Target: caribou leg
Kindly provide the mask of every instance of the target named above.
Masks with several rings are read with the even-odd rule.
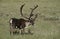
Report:
[[[10,35],[13,34],[14,30],[12,26],[10,26]]]
[[[25,33],[25,29],[23,29],[25,28],[21,29],[21,34],[24,34]]]

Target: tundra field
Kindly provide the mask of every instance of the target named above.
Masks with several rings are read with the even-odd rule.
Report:
[[[60,39],[60,0],[0,0],[0,39]],[[31,11],[30,8],[32,8],[36,5],[38,5],[38,8],[32,13],[34,14],[38,14],[38,16],[35,22],[35,24],[32,28],[31,26],[31,31],[33,31],[33,32],[32,36],[31,34],[26,34],[22,35],[20,34],[16,35],[18,34],[14,35],[10,35],[9,31],[10,27],[9,26],[9,22],[10,18],[14,17],[17,18],[21,18],[22,16],[20,14],[20,8],[22,4],[25,4],[23,11],[23,14],[28,17]]]

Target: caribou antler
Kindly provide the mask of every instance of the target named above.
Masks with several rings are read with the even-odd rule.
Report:
[[[35,21],[38,15],[39,14],[36,14],[33,20],[34,21]]]
[[[23,4],[20,9],[21,17],[22,15],[25,19],[26,18],[30,20],[30,18],[34,15],[33,12],[38,6],[37,4],[33,9],[31,7],[31,12],[29,18],[24,16],[22,12],[22,10],[25,4]]]
[[[31,7],[31,11],[29,19],[30,21],[30,18],[34,15],[33,12],[38,6],[37,4],[33,9]]]
[[[29,19],[23,15],[22,10],[25,4],[23,4],[20,9],[21,16],[24,16],[22,17]]]

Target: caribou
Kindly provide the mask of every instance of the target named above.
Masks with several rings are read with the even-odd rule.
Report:
[[[20,13],[22,17],[24,17],[24,18],[19,18],[18,20],[17,18],[12,18],[9,20],[9,24],[10,24],[10,34],[14,34],[15,31],[15,29],[18,29],[21,30],[21,33],[23,33],[26,27],[28,27],[29,25],[32,25],[33,26],[34,25],[34,21],[35,21],[38,15],[37,13],[33,19],[32,16],[34,16],[33,12],[38,7],[38,5],[35,6],[34,8],[31,8],[31,13],[30,14],[29,17],[26,17],[23,15],[22,10],[25,4],[21,5],[21,7],[20,7]],[[23,19],[26,18],[26,19]]]

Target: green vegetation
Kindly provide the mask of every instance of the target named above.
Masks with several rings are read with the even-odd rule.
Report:
[[[60,39],[60,0],[0,0],[0,39]],[[33,31],[33,35],[28,34],[20,35],[22,34],[12,36],[12,34],[10,37],[9,30],[9,19],[13,17],[17,18],[21,18],[20,11],[19,10],[21,9],[19,9],[22,4],[26,3],[24,4],[26,4],[23,10],[23,12],[25,16],[29,16],[31,10],[29,9],[32,8],[36,5],[38,5],[38,7],[34,12],[35,15],[37,12],[38,16],[38,17],[35,22],[35,25],[32,30]]]

